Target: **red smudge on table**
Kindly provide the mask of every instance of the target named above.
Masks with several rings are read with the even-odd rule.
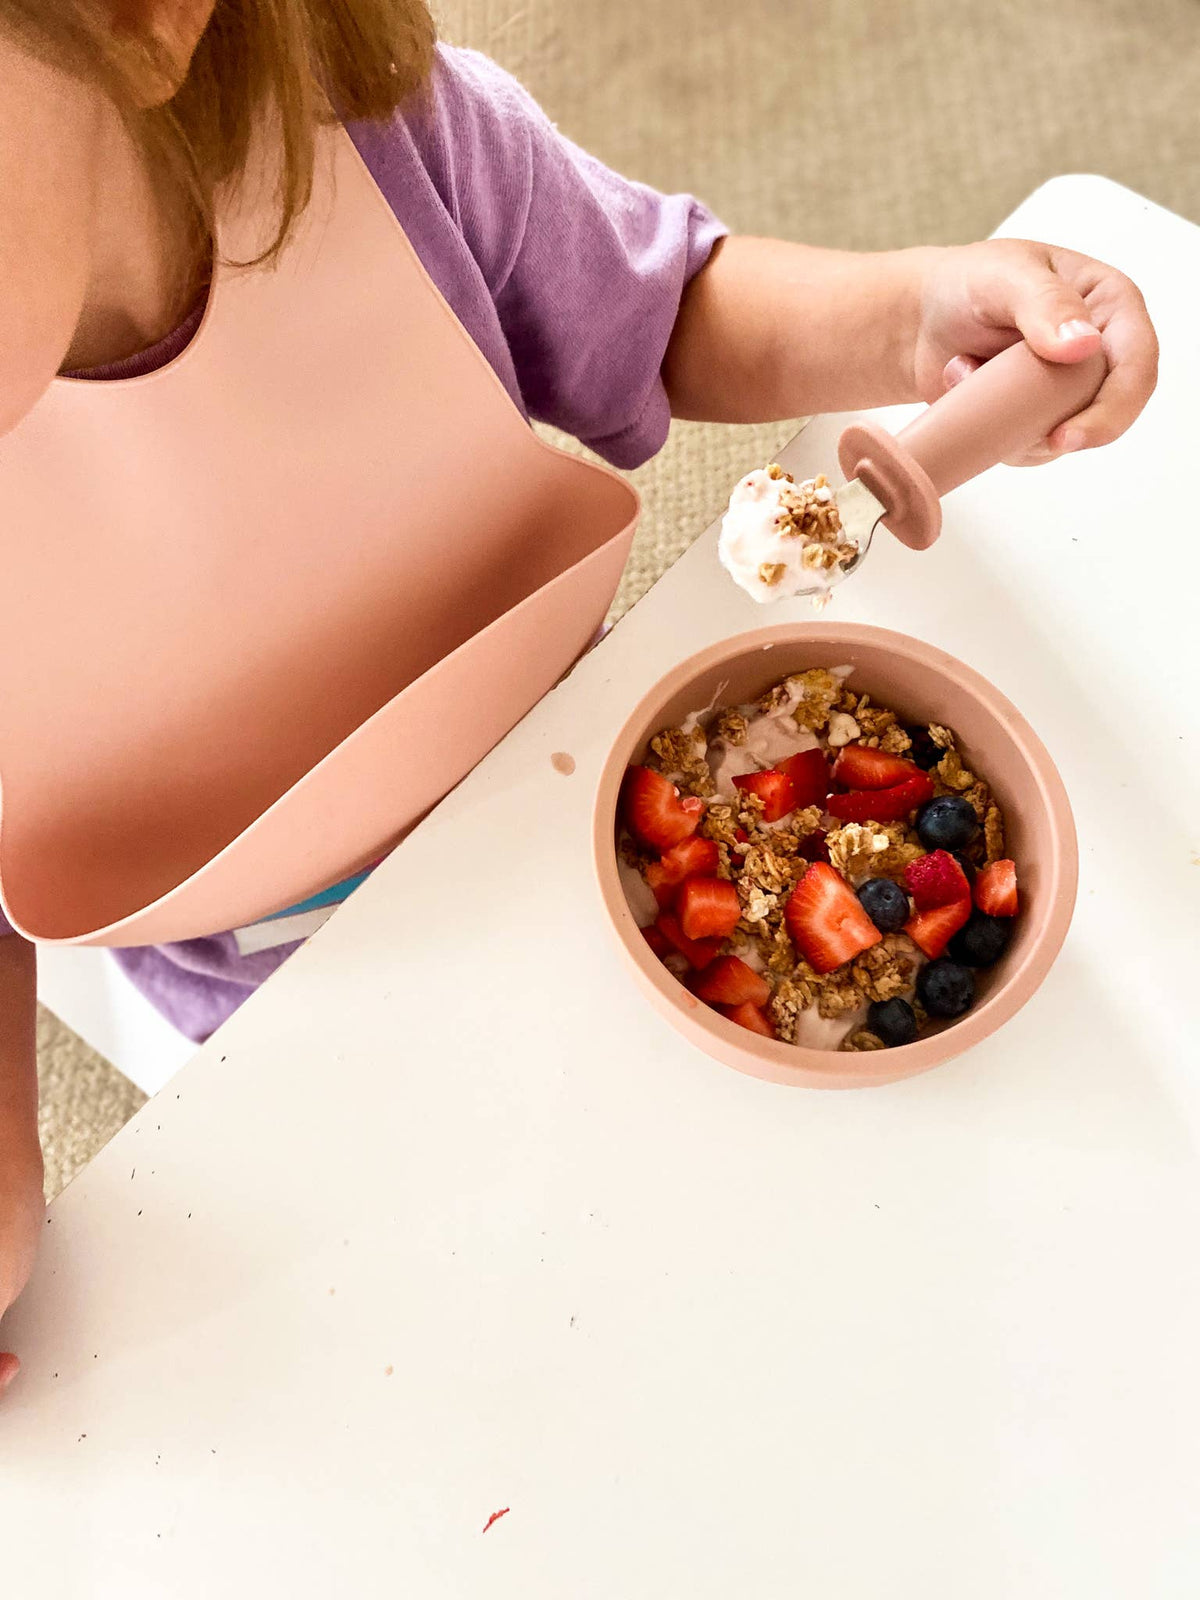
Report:
[[[509,1513],[510,1508],[506,1507],[493,1513],[489,1518],[482,1531],[486,1533],[491,1527],[498,1520]]]

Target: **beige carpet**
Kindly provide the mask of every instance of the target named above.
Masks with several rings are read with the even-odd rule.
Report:
[[[663,188],[699,192],[735,229],[871,250],[921,242],[960,242],[985,235],[1025,194],[1052,175],[1076,170],[1103,173],[1200,222],[1200,2],[1192,0],[738,0],[444,0],[439,9],[445,36],[489,52],[524,80],[566,133],[621,170]],[[792,425],[730,430],[681,425],[660,457],[636,475],[646,500],[646,520],[618,605],[630,604],[710,520],[731,480],[794,431]],[[41,1037],[48,1193],[54,1193],[137,1107],[137,1092],[45,1017]]]

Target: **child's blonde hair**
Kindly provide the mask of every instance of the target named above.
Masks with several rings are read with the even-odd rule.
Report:
[[[200,225],[211,231],[216,191],[243,175],[255,132],[266,116],[273,116],[283,133],[277,233],[263,260],[277,253],[309,200],[313,175],[315,131],[329,116],[330,104],[343,119],[384,119],[427,81],[432,65],[436,30],[425,0],[218,0],[184,82],[160,105],[170,70],[167,53],[136,31],[113,23],[122,8],[109,0],[0,0],[0,23],[38,55],[80,79],[100,83],[111,93],[160,177],[181,185],[192,198]]]

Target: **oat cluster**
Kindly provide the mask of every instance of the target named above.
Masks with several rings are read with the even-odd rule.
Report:
[[[843,687],[837,705],[837,712],[847,720],[845,727],[854,729],[839,743],[857,742],[869,747],[881,749],[885,753],[904,756],[911,750],[911,738],[905,730],[895,712],[873,705],[868,694],[857,695],[848,688]],[[932,728],[929,736],[934,737]]]
[[[799,559],[803,567],[816,573],[850,565],[859,555],[859,547],[845,538],[835,494],[824,475],[797,482],[791,474],[776,463],[766,469],[770,478],[785,485],[779,493],[782,516],[778,529],[782,536],[802,539],[806,545]],[[766,586],[778,585],[787,570],[785,564],[766,562],[759,569],[759,577]]]
[[[677,727],[662,730],[651,738],[646,764],[670,777],[685,795],[707,798],[712,795],[715,787],[706,756],[708,737],[700,726],[692,730]]]
[[[926,851],[915,838],[915,832],[898,823],[843,823],[829,832],[826,842],[832,865],[848,879],[871,877],[888,877],[902,883],[905,868]]]

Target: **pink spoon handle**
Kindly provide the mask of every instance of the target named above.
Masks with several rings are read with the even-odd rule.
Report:
[[[1102,352],[1076,364],[1046,363],[1022,341],[999,354],[934,402],[894,437],[870,423],[850,425],[839,439],[839,460],[848,478],[859,476],[888,509],[883,521],[891,532],[910,548],[927,548],[939,536],[941,521],[939,497],[1001,462],[1021,454],[1091,402],[1107,374],[1107,362]]]
[[[934,402],[898,435],[898,442],[926,473],[940,497],[997,464],[1023,453],[1092,401],[1107,373],[1107,363],[1102,351],[1077,364],[1050,363],[1040,358],[1023,341],[1000,353]]]

